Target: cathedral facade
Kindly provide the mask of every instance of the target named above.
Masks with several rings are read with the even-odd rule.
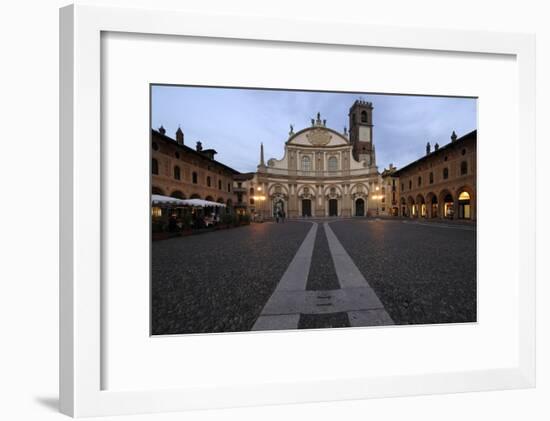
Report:
[[[369,214],[381,214],[379,191],[382,187],[382,179],[376,164],[375,146],[373,140],[372,103],[357,99],[349,110],[349,132],[345,127],[343,133],[328,127],[319,114],[312,119],[310,126],[295,132],[292,126],[285,144],[284,155],[281,159],[271,158],[265,162],[262,145],[260,161],[257,171],[250,181],[256,196],[262,199],[262,203],[255,203],[256,207],[264,216],[269,217],[280,212],[291,218],[300,217],[318,217],[333,216],[337,217],[362,216]]]

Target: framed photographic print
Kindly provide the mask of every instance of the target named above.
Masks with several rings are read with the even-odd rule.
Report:
[[[61,9],[61,178],[60,385],[61,411],[72,416],[86,416],[530,387],[534,386],[534,207],[519,205],[534,194],[534,39],[532,35],[382,27],[356,24],[76,5]]]

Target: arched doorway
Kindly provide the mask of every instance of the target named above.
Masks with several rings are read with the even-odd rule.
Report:
[[[421,217],[425,218],[427,215],[426,204],[424,198],[421,194],[418,194],[416,198],[417,212],[419,217]]]
[[[357,216],[361,216],[361,217],[365,215],[365,204],[363,199],[361,198],[359,198],[355,201],[356,211],[355,215]]]
[[[441,194],[442,210],[443,212],[442,217],[450,219],[453,219],[455,211],[454,206],[454,202],[453,197],[451,193],[447,191],[445,191]]]
[[[470,202],[471,198],[469,193],[465,191],[464,191],[459,194],[458,201],[458,218],[461,219],[471,219],[471,206]]]
[[[329,216],[338,216],[338,200],[336,199],[329,199],[328,203],[329,207]]]
[[[305,217],[310,217],[312,216],[311,211],[311,200],[309,199],[302,199],[302,216]]]
[[[408,216],[413,217],[417,217],[417,210],[413,197],[409,196],[407,200]]]
[[[427,196],[427,204],[429,207],[429,212],[428,216],[431,218],[437,218],[438,216],[438,202],[437,197],[434,193],[429,193]]]

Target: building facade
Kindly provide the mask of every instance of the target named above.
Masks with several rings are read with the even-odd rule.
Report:
[[[152,193],[181,198],[198,198],[226,204],[228,211],[268,218],[283,212],[288,218],[374,216],[395,216],[417,218],[476,219],[476,154],[477,132],[473,131],[459,138],[453,131],[450,143],[444,146],[426,144],[426,155],[399,169],[392,165],[380,172],[376,163],[376,151],[373,134],[373,107],[371,102],[356,100],[349,110],[349,132],[346,127],[342,132],[329,128],[319,113],[311,121],[311,125],[295,133],[292,125],[284,144],[284,156],[280,159],[264,160],[263,144],[260,148],[260,162],[255,173],[241,173],[215,160],[216,150],[203,148],[199,141],[194,149],[185,145],[183,131],[179,128],[174,139],[167,136],[163,127],[151,131],[152,169]]]
[[[261,204],[256,204],[256,208],[261,210],[264,216],[271,216],[278,212],[282,212],[290,218],[301,217],[323,217],[330,216],[339,217],[362,216],[376,212],[378,203],[372,197],[374,192],[381,187],[381,178],[376,165],[375,150],[372,133],[372,103],[357,100],[349,110],[350,132],[345,127],[343,133],[329,128],[318,112],[316,119],[311,119],[311,125],[297,132],[291,127],[288,138],[285,143],[284,156],[280,159],[270,159],[264,162],[263,145],[260,154],[260,163],[253,179],[256,194],[265,199]]]
[[[433,151],[430,144],[426,144],[426,155],[394,172],[392,176],[399,180],[400,194],[399,216],[418,218],[436,218],[476,220],[476,156],[477,132],[475,130],[459,138],[453,131],[450,143],[442,147],[435,143]]]
[[[183,199],[197,198],[226,204],[229,209],[233,209],[237,196],[233,188],[233,179],[239,172],[215,160],[216,151],[212,149],[203,149],[201,142],[197,142],[194,149],[184,144],[184,132],[179,128],[174,139],[166,135],[165,129],[161,126],[158,130],[151,130],[151,171],[152,175],[151,184],[151,194],[158,194]]]

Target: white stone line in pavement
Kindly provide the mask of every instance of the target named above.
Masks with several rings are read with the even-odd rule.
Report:
[[[263,309],[262,315],[294,314],[298,313],[307,314],[324,314],[342,312],[384,309],[382,304],[370,287],[366,286],[358,288],[353,288],[330,290],[297,290],[277,291],[272,297]]]
[[[353,291],[357,291],[361,290],[362,294],[361,301],[365,302],[362,311],[354,311],[361,309],[350,308],[348,312],[348,316],[351,326],[369,326],[390,325],[394,324],[393,320],[385,310],[381,302],[340,242],[330,227],[328,223],[324,222],[324,227],[330,250],[333,260],[336,272],[342,290],[351,289],[349,296],[353,296]]]
[[[280,292],[287,291],[305,291],[311,263],[313,250],[318,227],[318,223],[312,222],[312,226],[289,266],[283,275],[274,292],[264,307],[260,316],[255,323],[252,330],[270,330],[293,329],[297,329],[300,316],[300,311],[295,314],[284,314],[281,312],[275,315],[264,314],[266,309],[273,305],[272,302],[277,300],[277,296]]]
[[[467,231],[474,231],[473,227],[467,226],[450,225],[446,224],[438,223],[428,223],[418,222],[406,221],[402,221],[403,223],[413,225],[430,226],[428,227],[442,228],[455,229]]]

